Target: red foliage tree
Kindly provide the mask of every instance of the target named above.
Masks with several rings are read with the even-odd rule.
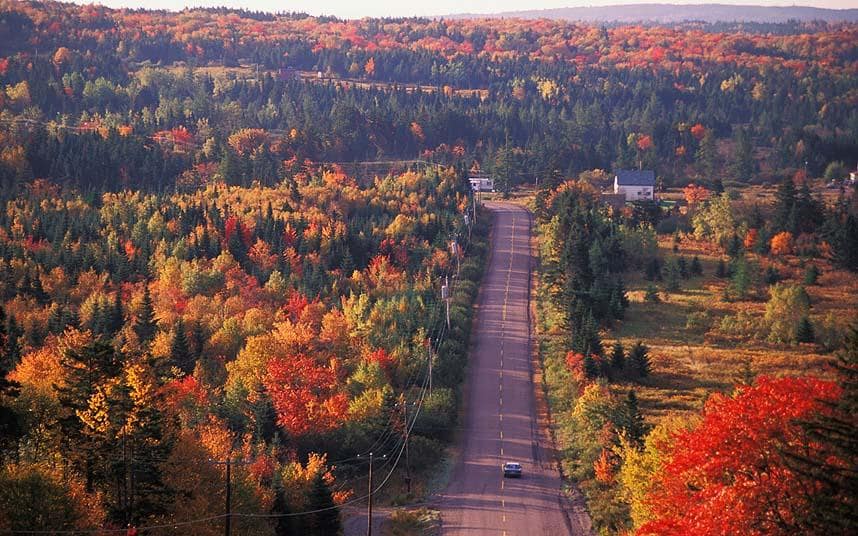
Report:
[[[697,185],[691,183],[683,189],[684,196],[688,204],[692,206],[707,199],[710,195],[710,191],[706,187]]]
[[[321,365],[312,358],[302,354],[285,357],[275,357],[270,360],[264,382],[276,411],[278,424],[294,436],[300,436],[309,432],[320,433],[333,429],[341,423],[348,409],[348,397],[339,391],[339,379],[333,362],[327,365]]]
[[[823,446],[810,440],[796,420],[826,411],[826,403],[837,399],[842,391],[835,383],[811,378],[763,378],[755,386],[742,388],[736,396],[714,395],[707,402],[700,425],[696,428],[678,435],[662,473],[658,478],[647,500],[655,518],[640,528],[637,534],[680,535],[740,534],[747,535],[783,535],[800,533],[796,524],[808,511],[814,492],[820,488],[820,483],[807,476],[790,470],[782,453],[785,447],[799,448],[809,457],[831,458]]]
[[[702,140],[706,133],[706,128],[702,124],[698,123],[691,127],[690,131],[693,137],[698,141]]]

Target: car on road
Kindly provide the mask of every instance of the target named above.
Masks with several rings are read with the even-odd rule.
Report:
[[[521,478],[522,474],[522,467],[520,463],[516,462],[505,462],[502,467],[503,467],[503,474],[504,478]]]

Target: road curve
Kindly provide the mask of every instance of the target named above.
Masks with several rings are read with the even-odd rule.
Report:
[[[491,209],[494,220],[491,256],[481,289],[475,335],[469,367],[467,406],[462,441],[462,455],[447,490],[441,497],[442,535],[557,535],[570,534],[571,525],[565,516],[561,501],[561,480],[550,454],[550,447],[538,424],[530,355],[528,302],[531,263],[530,242],[530,215],[525,209],[510,203],[485,203]],[[517,461],[523,464],[523,479],[503,479],[501,469],[503,461]]]

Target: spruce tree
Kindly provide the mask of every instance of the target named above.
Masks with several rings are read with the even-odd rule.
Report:
[[[200,359],[203,355],[206,338],[202,324],[200,320],[195,320],[192,330],[191,343],[191,347],[193,354],[196,359]]]
[[[289,518],[290,511],[284,490],[281,484],[275,485],[275,494],[273,503],[271,509],[271,513],[274,517],[274,536],[291,536],[295,533],[293,529],[291,516]]]
[[[149,291],[148,284],[144,284],[144,292],[143,299],[136,316],[133,328],[142,344],[147,345],[155,336],[157,329],[155,318],[154,308]]]
[[[186,374],[193,373],[195,362],[194,357],[190,350],[186,333],[183,319],[180,317],[175,324],[171,341],[170,350],[172,364],[178,368]]]
[[[599,368],[594,358],[590,355],[586,355],[583,360],[583,368],[585,376],[590,379],[596,379],[599,375]]]
[[[815,334],[813,326],[811,322],[807,316],[803,316],[799,322],[796,329],[796,340],[800,343],[813,343],[815,340]]]
[[[643,445],[644,438],[649,431],[649,427],[645,422],[639,408],[639,404],[634,390],[630,390],[618,409],[617,415],[615,421],[615,425],[618,430],[631,444],[639,447]]]
[[[719,278],[724,278],[727,276],[727,272],[726,265],[723,259],[719,259],[719,261],[716,267],[716,271],[715,275]]]
[[[17,413],[6,403],[8,399],[15,398],[19,395],[20,384],[7,378],[14,365],[8,353],[8,334],[6,330],[6,321],[4,308],[0,305],[0,462],[2,462],[2,455],[5,450],[13,445],[21,433],[21,426]]]
[[[340,514],[338,509],[333,500],[331,491],[324,479],[323,473],[320,470],[314,477],[311,488],[307,506],[310,511],[316,512],[309,515],[308,523],[306,534],[314,536],[334,536],[339,534],[341,530]]]
[[[648,348],[639,341],[629,350],[627,361],[627,368],[633,377],[647,377],[649,374],[651,369],[651,365],[648,353]]]
[[[699,258],[696,254],[692,259],[690,266],[690,271],[691,275],[696,276],[702,275],[703,271],[701,263]]]
[[[121,300],[121,293],[118,289],[115,294],[112,306],[108,311],[106,315],[106,324],[107,330],[110,335],[114,335],[121,330],[124,324],[124,319],[123,306]]]
[[[626,359],[625,354],[624,348],[621,342],[617,341],[613,346],[611,357],[611,367],[618,371],[622,371],[625,366]]]
[[[815,454],[795,445],[783,445],[782,451],[790,468],[805,477],[812,479],[818,486],[810,496],[811,502],[805,519],[800,520],[806,534],[853,534],[856,526],[858,507],[858,427],[858,328],[852,327],[844,349],[838,355],[834,365],[842,392],[838,401],[824,403],[827,409],[799,422],[811,440],[822,447],[823,455]]]

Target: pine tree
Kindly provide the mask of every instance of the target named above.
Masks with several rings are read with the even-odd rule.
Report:
[[[594,358],[590,355],[586,355],[583,360],[583,368],[585,376],[590,379],[596,379],[599,375],[599,368]]]
[[[6,320],[4,308],[0,305],[0,461],[2,461],[2,453],[16,441],[22,430],[17,413],[5,403],[8,399],[15,398],[19,395],[20,384],[7,378],[14,365],[8,353],[8,334],[6,330]]]
[[[630,372],[633,377],[646,377],[650,374],[651,366],[648,352],[648,348],[639,341],[629,350],[627,361],[627,366]]]
[[[157,325],[155,319],[154,308],[149,291],[148,284],[144,284],[143,300],[137,313],[133,328],[141,342],[146,346],[154,337],[157,330]]]
[[[749,133],[743,128],[736,129],[735,144],[735,150],[733,164],[731,169],[734,180],[741,182],[748,182],[754,171],[753,148]]]
[[[699,258],[696,254],[692,259],[690,266],[690,271],[691,275],[696,276],[702,275],[703,271],[701,263]]]
[[[338,509],[333,500],[331,491],[324,479],[322,472],[320,471],[314,477],[308,500],[308,509],[316,513],[309,515],[308,524],[308,532],[306,534],[314,536],[334,536],[339,534],[341,530],[340,514]]]
[[[800,343],[813,343],[815,340],[815,335],[813,325],[807,316],[803,316],[799,322],[796,331],[796,340]]]
[[[639,408],[639,404],[634,390],[630,390],[618,410],[615,420],[615,425],[618,430],[631,444],[639,447],[643,445],[643,440],[649,430],[648,426],[645,422]]]
[[[206,338],[204,330],[201,321],[195,321],[192,329],[191,344],[194,357],[199,360],[203,355]]]
[[[688,263],[685,257],[681,256],[677,259],[677,263],[679,270],[680,276],[684,279],[688,279],[690,275],[689,270]]]
[[[59,334],[63,332],[65,328],[65,323],[66,315],[63,306],[58,303],[53,303],[49,310],[48,322],[47,323],[48,332],[52,334]]]
[[[106,317],[106,325],[107,331],[111,336],[114,335],[121,330],[124,324],[124,319],[123,306],[121,300],[121,293],[118,289],[115,294],[112,306],[107,312]]]
[[[803,281],[805,285],[816,285],[820,272],[818,268],[815,264],[810,264],[806,269],[803,276]]]
[[[823,447],[825,454],[812,456],[806,450],[790,445],[784,445],[783,451],[789,467],[798,473],[814,480],[819,486],[810,497],[811,507],[801,522],[805,526],[804,534],[844,534],[853,533],[856,526],[858,507],[858,419],[858,329],[852,327],[844,349],[839,354],[834,364],[842,394],[838,402],[826,403],[826,410],[800,422],[810,439]]]
[[[675,292],[680,290],[681,271],[676,259],[670,259],[664,266],[664,271],[665,289],[671,292]]]
[[[274,536],[291,536],[295,533],[292,524],[292,520],[288,515],[290,511],[283,486],[279,484],[275,486],[275,494],[273,503],[271,509],[271,513],[274,517]]]
[[[23,335],[23,331],[18,325],[14,315],[9,315],[6,326],[5,354],[4,359],[11,371],[19,362],[21,358],[21,347],[18,339]]]
[[[796,234],[796,215],[797,194],[794,181],[791,177],[787,177],[782,182],[775,195],[775,209],[773,221],[774,230],[779,231],[788,231]]]
[[[726,265],[723,259],[719,259],[719,261],[716,267],[716,277],[721,278],[725,278],[727,274]]]
[[[626,360],[624,348],[621,342],[617,341],[614,345],[612,350],[611,357],[611,367],[618,371],[622,371],[625,366],[625,362]]]
[[[87,491],[93,491],[96,481],[105,478],[99,470],[100,461],[96,442],[85,431],[78,413],[87,410],[91,399],[99,387],[106,385],[108,380],[116,377],[121,369],[120,358],[110,343],[101,339],[97,339],[78,349],[67,349],[61,359],[60,364],[65,370],[65,381],[62,386],[54,385],[61,406],[67,409],[66,416],[59,419],[62,447],[73,466],[84,475]]]
[[[186,374],[193,373],[195,361],[189,347],[188,341],[183,319],[180,317],[175,324],[171,341],[170,350],[172,364],[178,368]]]

